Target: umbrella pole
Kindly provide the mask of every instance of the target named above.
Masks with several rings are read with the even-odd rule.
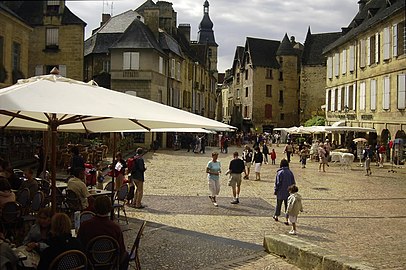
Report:
[[[52,186],[51,200],[52,212],[55,213],[56,211],[56,149],[57,129],[57,125],[55,121],[56,116],[54,113],[51,125],[51,176],[51,188]]]
[[[113,149],[112,153],[113,157],[112,160],[113,168],[111,169],[113,173],[112,174],[112,191],[111,198],[112,208],[110,216],[110,219],[113,220],[114,218],[114,204],[115,186],[115,171],[114,164],[115,160],[116,144],[116,134],[114,131],[113,136]]]

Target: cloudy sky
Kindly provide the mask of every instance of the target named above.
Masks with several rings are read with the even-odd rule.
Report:
[[[320,33],[341,31],[341,27],[347,26],[358,11],[358,0],[235,0],[209,0],[209,15],[214,24],[213,28],[216,41],[219,46],[219,54],[218,71],[222,72],[231,67],[236,46],[244,46],[246,37],[252,37],[277,40],[281,40],[286,32],[289,36],[295,36],[297,41],[303,43],[309,26],[310,26],[312,33]],[[109,13],[114,16],[122,13],[130,9],[135,9],[143,4],[146,0],[131,0],[89,1],[85,0],[73,1],[67,0],[66,5],[78,16],[87,23],[86,30],[86,39],[90,36],[92,29],[97,28],[100,23],[102,13]],[[197,40],[198,26],[203,16],[203,6],[204,0],[167,0],[172,3],[178,17],[178,24],[187,23],[191,25],[192,39]]]

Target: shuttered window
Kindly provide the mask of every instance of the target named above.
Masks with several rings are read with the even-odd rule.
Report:
[[[380,37],[379,33],[376,33],[375,36],[375,63],[379,63],[380,59]]]
[[[333,64],[332,57],[328,57],[327,60],[327,73],[328,79],[332,79],[333,73]]]
[[[370,100],[371,104],[370,107],[371,111],[375,111],[377,106],[377,90],[376,85],[377,87],[377,81],[374,79],[373,78],[370,82]]]
[[[389,27],[387,27],[383,29],[383,60],[388,60],[390,57],[390,31]]]
[[[164,67],[163,57],[161,56],[159,56],[159,72],[160,74],[164,74],[164,69],[163,65]]]
[[[366,88],[365,82],[361,82],[360,85],[360,96],[359,109],[363,111],[365,110],[366,93],[365,93],[366,91],[365,86]]]
[[[336,89],[332,89],[331,92],[331,111],[335,111],[336,109],[336,98],[335,100]]]
[[[345,48],[342,52],[342,60],[341,71],[343,75],[346,74],[347,62],[347,51]]]
[[[355,82],[352,86],[353,91],[352,102],[352,109],[355,110],[356,110],[356,107],[357,103],[356,105],[357,97],[357,90]]]
[[[340,69],[339,71],[340,65],[340,60],[339,53],[335,53],[333,61],[334,63],[334,74],[337,78],[339,75]]]
[[[342,90],[343,89],[339,88],[337,90],[337,111],[341,111],[341,106],[342,106],[341,102],[342,98]]]
[[[59,29],[57,28],[47,28],[46,31],[46,46],[58,46],[59,44]]]
[[[398,30],[398,26],[396,23],[394,26],[393,24],[392,31],[392,45],[393,43],[392,50],[393,48],[392,53],[392,54],[395,58],[398,54],[398,47],[397,49],[398,43],[398,34],[397,36]]]
[[[405,74],[398,74],[398,79],[397,86],[398,98],[397,96],[398,102],[398,109],[402,110],[406,108],[406,102],[405,77],[406,77]]]
[[[360,67],[363,68],[366,66],[366,41],[365,39],[361,39],[360,41],[360,45],[359,49],[360,53]]]
[[[355,67],[355,46],[353,45],[352,44],[349,48],[349,70],[350,72],[354,71]]]
[[[326,100],[325,99],[326,110],[327,112],[330,111],[330,106],[331,108],[330,104],[331,94],[331,89],[327,89],[326,92],[326,96],[325,94]]]
[[[383,82],[383,109],[385,110],[389,110],[390,108],[390,78],[389,76],[385,76]]]
[[[123,70],[139,70],[139,53],[137,52],[124,52],[123,55]]]
[[[265,118],[270,119],[272,118],[272,105],[270,104],[266,104],[265,107]]]

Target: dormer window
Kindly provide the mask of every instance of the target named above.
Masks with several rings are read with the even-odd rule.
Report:
[[[47,14],[52,15],[59,14],[60,1],[47,1],[47,9],[46,7]]]

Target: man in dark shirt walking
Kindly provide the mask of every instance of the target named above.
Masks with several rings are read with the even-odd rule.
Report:
[[[227,174],[230,174],[230,179],[228,185],[232,187],[233,199],[233,201],[231,201],[231,204],[238,204],[239,200],[240,188],[242,180],[241,173],[244,172],[246,176],[246,174],[244,161],[238,157],[238,152],[234,152],[233,155],[233,160],[230,161],[229,168]]]

